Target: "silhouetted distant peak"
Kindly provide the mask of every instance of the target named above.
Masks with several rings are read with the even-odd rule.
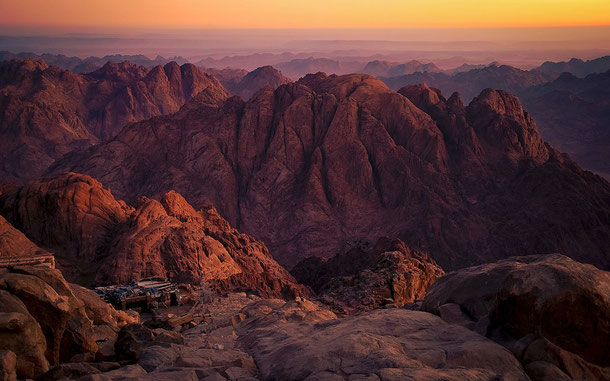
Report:
[[[556,81],[561,82],[565,82],[570,81],[577,80],[577,77],[571,73],[569,72],[563,72],[556,80]]]

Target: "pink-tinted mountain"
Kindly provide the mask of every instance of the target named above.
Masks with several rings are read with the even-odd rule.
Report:
[[[234,229],[218,214],[212,205],[196,211],[177,192],[169,191],[158,200],[140,197],[132,206],[114,198],[111,192],[91,177],[70,173],[55,178],[34,180],[21,187],[5,185],[0,192],[0,213],[37,245],[54,253],[59,267],[68,280],[85,285],[121,283],[155,276],[177,281],[199,283],[203,280],[219,290],[252,290],[264,296],[299,296],[304,290],[271,256],[263,243]],[[20,242],[24,239],[12,240]]]
[[[204,89],[219,101],[226,99],[228,94],[219,81],[190,64],[180,66],[175,63],[149,68],[124,62],[120,64],[109,62],[98,70],[88,74],[81,75],[53,66],[47,66],[44,62],[25,59],[0,63],[0,183],[11,181],[17,182],[38,176],[54,161],[69,152],[86,148],[115,135],[125,124],[159,115],[176,112],[182,105]]]
[[[219,104],[193,100],[177,113],[133,124],[109,141],[85,151],[68,155],[52,167],[51,172],[75,171],[92,175],[119,196],[133,203],[140,194],[157,198],[173,188],[197,208],[212,202],[233,226],[264,241],[279,262],[290,267],[308,256],[331,257],[361,239],[373,241],[382,236],[399,237],[412,249],[425,251],[446,270],[520,254],[562,252],[580,261],[609,268],[610,206],[610,184],[586,171],[542,141],[534,122],[515,96],[487,88],[466,107],[456,93],[446,100],[440,92],[424,85],[402,88],[399,94],[369,75],[326,76],[320,72],[274,90],[265,89],[247,102],[235,97]]]

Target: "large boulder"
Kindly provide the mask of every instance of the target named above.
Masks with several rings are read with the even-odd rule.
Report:
[[[563,255],[552,254],[536,256],[514,257],[494,263],[471,267],[447,274],[432,286],[423,302],[422,309],[443,316],[443,311],[450,303],[459,305],[459,309],[472,321],[466,324],[511,349],[524,364],[539,362],[529,367],[535,374],[540,374],[541,362],[551,364],[573,379],[610,379],[610,352],[607,347],[610,342],[610,273],[602,271],[591,265],[579,263]],[[576,367],[568,364],[582,364]]]
[[[79,285],[73,284],[69,284],[70,288],[75,296],[84,303],[85,311],[88,317],[92,321],[94,325],[99,326],[108,325],[117,331],[126,324],[137,323],[139,319],[133,317],[123,311],[115,310],[112,306],[101,299],[98,294],[93,291]]]
[[[56,366],[60,360],[67,361],[73,356],[80,353],[94,353],[98,350],[93,335],[93,325],[86,315],[83,302],[76,298],[61,273],[57,269],[40,268],[29,266],[13,267],[12,272],[6,273],[0,278],[0,289],[4,289],[16,296],[25,304],[29,312],[39,323],[45,335],[47,342],[47,359]]]
[[[115,350],[117,357],[121,360],[132,361],[136,361],[140,360],[142,354],[146,348],[153,347],[170,347],[174,344],[184,344],[184,337],[179,333],[171,331],[166,331],[162,329],[158,331],[154,331],[144,325],[136,323],[132,323],[124,326],[119,333],[115,343]]]
[[[18,377],[23,379],[35,377],[45,372],[49,369],[49,362],[45,356],[47,345],[45,337],[39,324],[32,316],[25,305],[15,296],[4,290],[0,290],[0,349],[12,351],[16,356],[16,373]]]
[[[15,267],[0,269],[0,350],[10,350],[17,355],[17,377],[28,378],[36,377],[48,370],[49,366],[68,361],[77,355],[86,358],[93,358],[98,351],[97,342],[109,337],[113,341],[122,326],[134,320],[124,313],[115,311],[112,307],[105,303],[93,292],[67,283],[58,269],[32,266],[15,266]],[[102,338],[98,332],[108,332]],[[108,330],[98,329],[107,326]]]

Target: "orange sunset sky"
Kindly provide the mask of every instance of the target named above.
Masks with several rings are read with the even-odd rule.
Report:
[[[183,0],[0,0],[0,23],[4,25],[21,26],[74,26],[135,28],[150,27],[160,28],[201,27],[226,28],[361,28],[484,27],[559,26],[610,25],[610,0],[437,0],[432,2],[427,0],[316,0],[301,1],[289,0],[223,0],[219,1]]]

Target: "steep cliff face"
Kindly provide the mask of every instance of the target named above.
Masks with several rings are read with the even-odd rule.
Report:
[[[17,182],[39,176],[54,161],[70,151],[83,149],[113,136],[126,124],[159,115],[175,112],[196,94],[205,89],[221,102],[228,97],[227,92],[217,80],[189,64],[179,66],[174,62],[152,68],[134,65],[127,62],[119,64],[109,62],[101,68],[89,74],[80,75],[54,66],[48,66],[43,62],[26,59],[0,62],[0,182]]]
[[[0,197],[0,211],[32,240],[42,247],[51,249],[56,255],[58,264],[68,279],[87,284],[121,283],[153,276],[159,276],[178,281],[192,282],[207,281],[213,286],[224,290],[237,289],[254,290],[265,296],[298,295],[304,290],[294,280],[291,275],[274,261],[263,243],[234,229],[210,206],[199,212],[192,208],[177,192],[169,191],[158,201],[141,196],[132,207],[114,199],[110,191],[103,188],[99,182],[87,176],[70,173],[55,178],[32,181],[21,187],[6,187]]]
[[[131,201],[141,194],[157,198],[172,188],[184,195],[195,207],[213,203],[232,224],[264,241],[280,263],[290,266],[309,256],[332,256],[356,240],[375,240],[382,236],[399,237],[410,247],[429,253],[443,268],[450,269],[518,254],[562,251],[575,258],[604,267],[609,267],[607,252],[609,231],[610,187],[604,180],[584,171],[542,141],[534,123],[514,96],[496,90],[485,90],[466,107],[457,93],[446,100],[439,91],[423,86],[407,87],[397,93],[369,75],[328,76],[318,73],[278,88],[262,90],[246,103],[234,97],[221,104],[196,98],[175,114],[133,124],[111,140],[85,152],[70,154],[53,166],[51,172],[73,170],[95,176],[120,197]]]

